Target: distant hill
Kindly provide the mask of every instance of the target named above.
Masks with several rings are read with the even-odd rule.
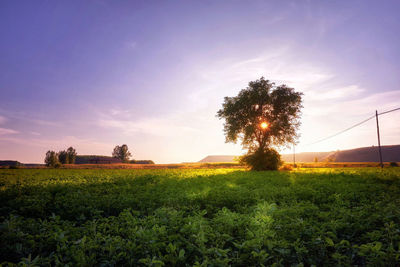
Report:
[[[377,145],[370,147],[366,147],[347,150],[327,152],[305,152],[296,154],[296,162],[313,162],[316,157],[319,162],[327,161],[342,162],[379,162],[379,154]],[[400,145],[392,145],[388,146],[382,146],[382,153],[384,162],[400,162]],[[230,155],[210,155],[199,161],[204,163],[219,162],[234,162],[234,158],[238,156]],[[282,159],[287,162],[293,162],[293,154],[282,154]]]
[[[234,159],[239,156],[231,155],[210,155],[208,156],[198,162],[205,163],[222,162],[234,162]]]
[[[320,161],[325,161],[330,154],[334,152],[304,152],[302,153],[296,153],[295,156],[295,160],[298,162],[314,162],[315,158],[317,158],[319,162]],[[292,162],[293,160],[293,154],[282,154],[281,156],[283,161],[288,162]]]
[[[316,157],[320,162],[324,161],[343,162],[379,162],[379,154],[377,146],[370,146],[372,147],[367,147],[345,150],[341,150],[330,152],[308,152],[296,154],[296,162],[313,162]],[[392,145],[388,146],[381,146],[383,161],[386,162],[400,162],[400,145]],[[283,160],[290,162],[293,160],[293,154],[286,154],[282,156]]]
[[[0,160],[0,166],[22,166],[23,164],[17,161],[9,160]]]
[[[331,153],[328,157],[334,158],[336,162],[379,162],[379,153],[377,145],[372,147],[367,147],[348,150],[338,151]],[[390,146],[381,146],[383,161],[386,162],[400,162],[400,145],[394,145]]]

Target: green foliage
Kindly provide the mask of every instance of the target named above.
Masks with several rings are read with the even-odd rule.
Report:
[[[222,109],[217,112],[217,117],[221,119],[225,119],[224,130],[227,142],[232,142],[236,143],[238,139],[241,139],[242,145],[252,151],[260,149],[265,149],[271,146],[280,146],[295,142],[297,136],[296,132],[300,124],[300,111],[302,107],[302,93],[296,92],[291,88],[284,85],[275,86],[275,84],[261,77],[261,79],[250,82],[247,88],[240,91],[237,97],[225,97]],[[261,129],[260,124],[267,121],[268,125],[267,129]]]
[[[260,149],[254,152],[250,152],[240,158],[240,164],[246,165],[246,166],[250,167],[251,170],[261,171],[266,170],[278,170],[278,169],[282,164],[282,162],[279,153],[275,150],[271,148],[267,148],[262,150]]]
[[[129,162],[129,158],[131,157],[131,153],[129,152],[128,147],[126,144],[121,145],[123,146],[116,146],[113,151],[112,156],[116,158],[120,159],[124,162]]]
[[[69,164],[75,164],[75,159],[76,161],[77,154],[76,150],[72,147],[69,147],[66,152],[67,154],[67,160]]]
[[[225,97],[222,109],[217,112],[217,116],[221,119],[225,119],[224,130],[226,138],[226,142],[232,142],[236,143],[239,138],[241,140],[243,147],[248,149],[248,154],[242,157],[241,162],[247,165],[253,170],[277,170],[281,163],[279,154],[270,147],[275,146],[287,145],[295,142],[297,135],[296,131],[300,125],[300,111],[302,107],[302,93],[296,92],[291,88],[284,85],[277,86],[272,82],[261,77],[261,79],[250,82],[248,87],[240,91],[237,97]]]
[[[150,160],[130,160],[129,163],[136,164],[155,164],[154,161]]]
[[[336,162],[336,153],[335,153],[328,155],[325,160],[327,162]]]
[[[50,151],[50,150],[46,152],[45,160],[44,161],[47,167],[55,167],[59,165],[58,154],[54,151]]]
[[[76,159],[77,154],[75,149],[73,147],[69,147],[65,152],[65,150],[57,152],[58,162],[61,164],[74,164]]]
[[[400,168],[386,168],[382,170],[345,168],[347,169],[311,169],[292,172],[247,172],[236,169],[131,170],[23,169],[14,170],[0,169],[0,261],[1,265],[40,266],[226,266],[397,266],[400,258]]]
[[[398,167],[399,166],[397,162],[390,162],[390,166],[393,167]]]
[[[21,165],[17,164],[15,165],[11,165],[10,164],[9,169],[19,169]]]
[[[64,151],[59,151],[58,156],[58,161],[62,164],[69,164],[69,158],[67,153],[64,149]]]

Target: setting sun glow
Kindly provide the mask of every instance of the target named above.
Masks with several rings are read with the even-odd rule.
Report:
[[[266,129],[269,125],[267,122],[262,122],[260,125],[260,126],[262,129]]]

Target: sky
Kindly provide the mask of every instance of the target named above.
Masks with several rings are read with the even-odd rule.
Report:
[[[115,145],[127,144],[135,159],[150,159],[158,163],[196,162],[208,155],[239,155],[244,153],[239,144],[224,143],[223,122],[215,116],[225,96],[234,96],[251,81],[264,77],[278,84],[285,84],[304,94],[299,143],[295,152],[316,151],[330,151],[377,145],[376,122],[372,120],[339,136],[316,144],[312,143],[342,130],[379,112],[400,107],[400,1],[238,1],[107,1],[22,1],[2,0],[0,7],[0,160],[16,160],[27,163],[42,163],[47,150],[63,150],[73,145],[79,154],[110,155]],[[400,144],[400,111],[380,116],[381,140],[383,145]],[[291,152],[289,148],[280,148],[281,153]]]

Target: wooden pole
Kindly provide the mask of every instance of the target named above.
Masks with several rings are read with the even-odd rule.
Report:
[[[296,167],[295,154],[295,144],[293,144],[293,167]]]
[[[377,129],[378,145],[379,149],[380,165],[382,169],[383,167],[383,165],[382,154],[380,140],[380,133],[379,128],[378,113],[376,109],[376,117]]]

